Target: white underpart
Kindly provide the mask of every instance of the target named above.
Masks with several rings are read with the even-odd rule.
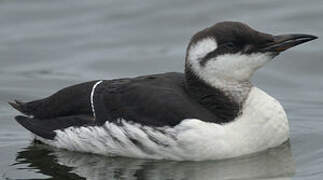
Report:
[[[95,110],[94,103],[94,99],[93,99],[96,87],[101,83],[104,81],[101,80],[97,82],[93,85],[90,96],[91,107],[94,119],[95,118],[96,118]]]
[[[210,52],[214,50],[218,47],[215,39],[209,38],[205,38],[192,45],[191,46],[188,51],[188,55],[187,59],[193,71],[202,79],[211,85],[218,88],[224,88],[224,90],[230,89],[231,87],[235,87],[241,82],[248,81],[255,71],[273,58],[269,53],[262,53],[242,54],[239,52],[235,54],[228,54],[220,55],[212,59],[208,60],[204,66],[201,67],[200,60]]]
[[[57,135],[54,140],[48,140],[38,137],[37,138],[46,143],[56,147],[76,151],[88,152],[106,155],[114,155],[141,158],[166,159],[179,160],[194,160],[194,161],[230,158],[261,151],[277,146],[288,140],[289,134],[289,130],[287,118],[285,112],[279,102],[258,88],[253,87],[250,92],[242,111],[242,115],[233,121],[223,125],[212,123],[204,122],[198,119],[185,119],[178,125],[174,127],[169,127],[155,128],[139,125],[121,119],[121,124],[117,125],[113,123],[107,122],[101,127],[97,126],[91,127],[81,127],[79,128],[71,127],[64,130],[56,130]]]

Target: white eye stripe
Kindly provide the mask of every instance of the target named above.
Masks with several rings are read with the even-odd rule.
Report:
[[[188,56],[189,54],[189,59],[201,59],[207,55],[209,53],[213,51],[217,48],[217,44],[215,39],[213,38],[206,38],[199,41],[192,45],[191,46],[189,49]]]

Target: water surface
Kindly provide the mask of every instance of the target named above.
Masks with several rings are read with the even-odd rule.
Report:
[[[64,151],[32,143],[30,134],[12,119],[18,113],[7,106],[7,101],[14,99],[31,100],[47,96],[68,85],[95,79],[110,79],[162,72],[177,71],[182,72],[186,45],[193,34],[205,27],[224,20],[232,20],[245,22],[261,31],[276,33],[308,33],[323,37],[323,3],[319,0],[303,1],[299,0],[273,1],[262,0],[256,1],[227,1],[217,2],[204,0],[200,1],[168,0],[161,1],[141,0],[126,1],[94,0],[90,1],[4,0],[0,3],[0,177],[6,179],[174,179],[323,179],[323,173],[323,93],[322,69],[323,65],[322,38],[292,49],[278,57],[264,68],[258,71],[253,79],[253,83],[279,100],[287,111],[291,129],[290,142],[272,150],[241,158],[221,161],[191,162],[158,161],[108,157]]]

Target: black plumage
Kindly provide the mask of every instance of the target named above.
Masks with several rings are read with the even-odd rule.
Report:
[[[204,84],[198,79],[189,76],[191,79],[186,80],[183,73],[165,73],[133,78],[110,80],[104,81],[96,87],[93,98],[93,103],[96,115],[95,120],[91,109],[90,96],[92,88],[96,81],[87,82],[69,87],[61,90],[47,98],[26,103],[20,102],[19,109],[22,113],[34,116],[30,118],[19,116],[16,117],[17,121],[25,127],[41,137],[52,138],[53,134],[51,132],[57,129],[63,129],[72,126],[102,125],[107,121],[116,123],[121,119],[149,126],[159,127],[166,126],[174,126],[178,124],[183,120],[189,118],[196,118],[207,122],[224,123],[234,119],[239,110],[237,105],[227,97],[219,91]],[[194,85],[191,83],[198,83],[198,89],[193,88],[188,90],[187,86]]]

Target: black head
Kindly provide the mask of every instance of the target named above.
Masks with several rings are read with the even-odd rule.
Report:
[[[262,66],[281,52],[287,49],[302,43],[316,39],[317,37],[311,35],[301,34],[291,34],[274,36],[270,34],[260,32],[253,29],[247,25],[239,22],[220,22],[195,34],[192,38],[187,49],[186,66],[199,75],[208,77],[201,77],[204,79],[208,79],[214,76],[237,80],[240,81],[249,79],[255,70]]]

